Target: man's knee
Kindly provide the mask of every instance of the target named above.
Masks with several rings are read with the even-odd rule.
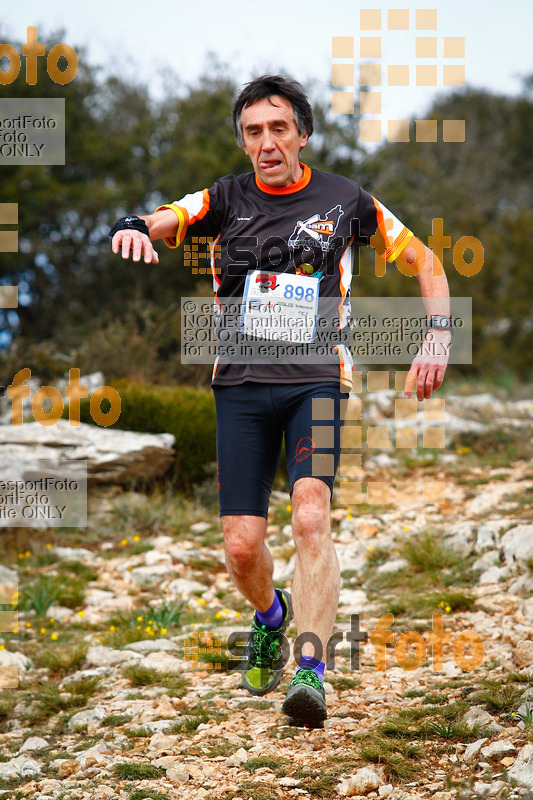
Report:
[[[260,557],[266,529],[266,519],[237,517],[223,517],[223,525],[226,565],[229,571],[238,574],[246,574]]]
[[[305,485],[296,486],[293,495],[293,514],[292,519],[293,535],[296,548],[306,548],[307,550],[319,552],[325,539],[330,537],[330,491],[328,486],[323,482],[315,480]]]

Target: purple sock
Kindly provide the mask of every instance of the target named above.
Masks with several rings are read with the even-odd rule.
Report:
[[[268,610],[264,612],[255,611],[260,623],[268,626],[269,627],[278,627],[282,622],[284,614],[284,610],[282,606],[277,591],[274,594],[274,601]]]
[[[311,669],[315,672],[322,683],[323,683],[324,679],[325,663],[314,658],[310,657],[302,656],[299,660],[297,669],[296,674],[301,668]]]

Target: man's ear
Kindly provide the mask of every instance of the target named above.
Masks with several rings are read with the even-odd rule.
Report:
[[[304,148],[306,146],[309,137],[307,133],[301,137],[300,144],[300,150]]]

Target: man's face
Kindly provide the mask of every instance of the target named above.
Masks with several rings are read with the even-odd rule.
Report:
[[[299,165],[299,150],[307,143],[308,137],[305,133],[302,137],[298,132],[293,113],[292,104],[277,95],[270,98],[261,100],[242,110],[241,123],[245,153],[250,157],[256,176],[264,183],[273,187],[288,186],[301,178],[302,171]]]

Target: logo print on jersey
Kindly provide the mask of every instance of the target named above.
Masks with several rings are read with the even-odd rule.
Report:
[[[298,220],[292,233],[288,241],[289,247],[304,247],[321,248],[324,252],[330,249],[330,240],[336,232],[340,219],[344,212],[339,204],[327,212],[323,217],[317,212],[305,220]]]

